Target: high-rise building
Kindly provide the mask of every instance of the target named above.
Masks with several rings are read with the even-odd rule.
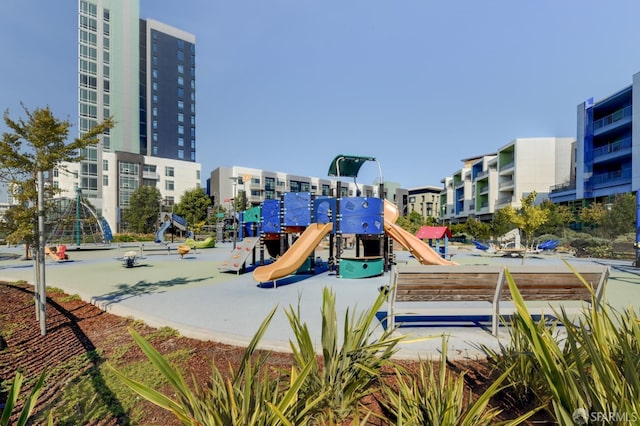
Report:
[[[82,151],[84,159],[81,163],[71,165],[67,171],[57,170],[53,172],[53,183],[72,195],[78,187],[115,230],[122,231],[128,226],[122,220],[122,212],[128,208],[131,194],[142,185],[157,186],[166,204],[177,202],[185,190],[200,187],[200,164],[196,163],[195,97],[195,36],[153,20],[140,20],[139,0],[79,0],[79,11],[78,126],[80,135],[108,117],[114,116],[115,127],[102,137],[99,144]]]

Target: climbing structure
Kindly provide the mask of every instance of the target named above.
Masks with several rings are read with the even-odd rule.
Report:
[[[54,206],[47,214],[47,228],[49,231],[47,235],[47,245],[60,245],[62,244],[80,246],[83,244],[109,244],[113,237],[109,226],[105,219],[98,216],[93,208],[82,196],[81,190],[78,189],[76,198],[58,198],[54,200]]]

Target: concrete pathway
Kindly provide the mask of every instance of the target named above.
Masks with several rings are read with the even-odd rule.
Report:
[[[70,261],[57,263],[47,257],[46,280],[48,287],[57,287],[69,294],[77,294],[84,300],[114,314],[142,320],[154,327],[167,326],[176,329],[184,336],[244,346],[249,342],[263,320],[275,306],[276,313],[261,343],[261,348],[287,352],[294,337],[284,309],[293,309],[299,312],[319,347],[321,336],[321,307],[323,288],[330,288],[336,295],[338,321],[341,328],[346,314],[357,316],[372,305],[379,293],[378,288],[389,283],[389,275],[363,279],[339,278],[327,271],[314,275],[296,275],[278,281],[278,289],[260,285],[253,280],[251,273],[237,274],[217,270],[232,249],[231,243],[222,243],[216,248],[200,249],[181,258],[174,249],[169,252],[162,247],[147,243],[145,254],[135,268],[124,268],[119,258],[131,248],[119,248],[115,245],[110,249],[68,251]],[[438,357],[443,334],[449,335],[449,357],[457,359],[482,357],[479,344],[497,348],[500,341],[508,343],[509,331],[502,326],[498,338],[492,337],[488,325],[480,326],[471,323],[458,322],[450,324],[430,324],[400,328],[399,333],[406,336],[406,342],[401,343],[396,358],[412,359]],[[570,263],[595,262],[611,266],[611,275],[606,292],[606,301],[618,310],[640,301],[640,270],[631,267],[631,262],[593,259],[580,259],[568,257]],[[0,281],[24,280],[33,284],[34,277],[33,262],[21,260],[22,250],[17,248],[0,248]],[[461,264],[519,264],[521,259],[488,256],[476,249],[454,249],[454,260]],[[561,257],[554,255],[536,255],[526,259],[526,264],[562,263]],[[398,262],[418,263],[405,251],[396,251]],[[315,253],[326,261],[329,251],[319,250]],[[382,329],[379,322],[372,335],[378,335]],[[378,316],[381,320],[386,313],[384,305]],[[453,310],[458,305],[450,304]]]

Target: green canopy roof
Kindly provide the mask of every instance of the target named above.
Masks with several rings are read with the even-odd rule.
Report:
[[[347,155],[338,155],[333,160],[329,168],[328,176],[332,176],[357,177],[359,171],[364,162],[369,161],[376,161],[376,159],[372,157]]]

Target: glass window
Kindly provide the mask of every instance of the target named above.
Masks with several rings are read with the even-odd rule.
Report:
[[[165,176],[172,177],[174,176],[174,168],[169,166],[166,166],[165,169]]]
[[[179,86],[183,86],[184,84],[184,78],[182,76],[178,76],[178,77],[177,81]]]
[[[158,77],[158,71],[155,67],[152,71],[152,77],[157,79]]]
[[[165,181],[165,189],[170,191],[174,190],[174,181],[170,180],[166,180],[168,181]]]
[[[178,146],[182,147],[183,145],[184,147],[184,138],[182,137],[178,137]]]
[[[108,177],[108,175],[103,175],[103,186],[108,186],[109,182]]]
[[[178,125],[178,133],[179,135],[183,135],[184,133],[184,126],[182,125]]]
[[[184,66],[182,64],[178,64],[177,69],[179,74],[183,74],[184,72]]]
[[[178,122],[183,123],[184,121],[184,113],[180,113],[182,112],[178,113]]]
[[[179,149],[178,152],[178,159],[184,159],[184,151],[183,149]]]

